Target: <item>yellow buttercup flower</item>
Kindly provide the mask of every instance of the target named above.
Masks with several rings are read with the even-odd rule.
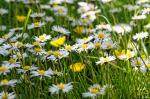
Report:
[[[26,18],[26,16],[16,16],[17,21],[22,22],[24,22]]]
[[[76,62],[78,63],[72,64],[70,65],[70,69],[74,72],[80,72],[85,68],[85,64],[79,63],[81,62]]]
[[[51,45],[55,47],[58,47],[64,44],[66,39],[66,37],[64,36],[62,37],[61,37],[55,40],[51,41],[50,42]]]

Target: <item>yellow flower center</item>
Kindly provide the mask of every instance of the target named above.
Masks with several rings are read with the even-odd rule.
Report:
[[[58,11],[59,13],[63,13],[64,11],[64,9],[63,8],[59,8]]]
[[[78,26],[73,30],[73,31],[79,34],[83,34],[82,33],[84,29],[84,27]]]
[[[103,33],[99,33],[98,37],[100,38],[104,38],[105,34]]]
[[[45,73],[45,71],[43,70],[38,70],[38,72],[40,75],[44,75]]]
[[[46,37],[44,36],[39,36],[39,39],[42,40],[46,40]]]
[[[8,68],[4,66],[1,66],[0,68],[0,72],[4,72],[8,70]]]
[[[39,22],[35,22],[34,25],[35,27],[39,27],[40,25],[40,23]]]
[[[1,83],[6,84],[8,83],[8,80],[6,79],[2,80],[1,79]]]
[[[9,63],[14,64],[16,64],[16,60],[15,59],[11,59],[10,58]]]
[[[61,56],[61,53],[57,51],[56,51],[53,53],[55,57]]]
[[[96,48],[99,48],[101,44],[100,43],[96,43],[94,44]]]
[[[7,93],[3,93],[2,95],[2,99],[8,99],[9,95]]]
[[[20,43],[17,43],[17,46],[18,48],[23,46],[24,44],[22,42],[18,42]]]
[[[90,88],[90,93],[95,94],[96,94],[101,90],[98,88],[92,88],[91,90]]]
[[[57,85],[58,88],[63,90],[65,87],[66,86],[62,83],[61,83]]]
[[[65,48],[67,51],[71,51],[72,49],[72,47],[70,45],[66,45]]]
[[[107,45],[107,48],[111,48],[112,46],[111,42],[110,44],[109,42]]]
[[[42,49],[37,47],[38,48],[34,48],[34,50],[38,53],[42,52]]]
[[[87,48],[88,46],[88,44],[82,44],[82,48]]]
[[[25,70],[29,70],[30,68],[30,66],[24,66],[23,69]]]

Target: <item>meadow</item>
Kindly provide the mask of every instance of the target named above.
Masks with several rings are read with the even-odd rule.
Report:
[[[150,99],[150,43],[150,0],[0,0],[0,75],[0,99]]]

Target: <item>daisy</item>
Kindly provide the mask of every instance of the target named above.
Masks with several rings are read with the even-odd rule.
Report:
[[[134,15],[132,18],[132,20],[139,20],[146,19],[148,17],[145,15]]]
[[[144,28],[149,29],[150,29],[150,23],[146,25],[145,24]]]
[[[66,93],[73,89],[73,85],[70,84],[72,83],[65,84],[61,83],[56,85],[53,84],[53,85],[49,87],[49,92],[51,92],[51,94],[55,94],[54,93],[58,94],[60,90],[61,91],[65,93]]]
[[[47,23],[43,22],[37,22],[33,23],[29,25],[28,24],[28,29],[30,29],[39,28],[45,25]]]
[[[16,96],[12,91],[12,93],[4,92],[4,91],[0,93],[0,99],[15,99],[15,95]]]
[[[40,18],[45,16],[45,12],[41,13],[32,13],[30,16],[33,18]]]
[[[0,74],[6,75],[6,74],[10,72],[10,67],[6,66],[0,66]]]
[[[6,9],[0,8],[0,15],[8,14],[8,10]]]
[[[19,61],[18,63],[16,59],[10,59],[7,61],[3,61],[2,65],[5,66],[12,67],[10,68],[16,67],[20,67],[21,66]]]
[[[134,40],[139,40],[145,38],[147,38],[149,34],[148,32],[139,32],[141,33],[136,33],[133,37]]]
[[[39,70],[33,71],[31,71],[31,74],[33,74],[29,77],[34,77],[39,76],[41,80],[44,76],[47,77],[51,78],[52,74],[53,76],[53,72],[50,67],[47,71],[38,69]]]
[[[118,59],[123,60],[127,60],[135,56],[136,53],[134,51],[128,50],[123,50],[121,51],[115,50],[115,54]]]
[[[54,22],[56,20],[54,18],[50,16],[47,16],[43,19],[47,22]]]
[[[108,3],[114,1],[112,0],[101,0],[102,3]]]
[[[122,6],[126,9],[128,9],[128,11],[132,11],[136,10],[140,8],[141,7],[137,5],[133,5],[130,4]]]
[[[116,48],[117,47],[117,44],[110,39],[107,38],[107,39],[104,39],[104,41],[101,43],[101,49],[107,50],[106,49],[112,49],[112,48]],[[107,40],[108,39],[108,40]]]
[[[70,33],[70,31],[60,26],[56,25],[54,26],[52,26],[52,30],[56,32],[63,33],[61,34],[69,35]]]
[[[53,7],[52,9],[55,13],[55,15],[60,16],[66,16],[68,13],[68,9],[66,7],[62,6],[55,6],[57,7]]]
[[[96,62],[97,66],[99,64],[103,64],[107,62],[114,61],[116,59],[115,56],[106,56],[108,57],[103,58],[105,57],[100,57],[99,61]]]
[[[12,86],[12,88],[15,84],[15,83],[19,82],[15,79],[11,80],[4,79],[0,81],[0,86]]]
[[[21,72],[25,73],[29,71],[33,71],[37,70],[37,67],[33,66],[26,65],[26,66],[21,67],[23,68],[17,69],[17,70],[18,73],[22,73]]]
[[[54,51],[50,53],[51,54],[47,56],[47,59],[50,60],[54,61],[60,59],[64,58],[62,57],[67,57],[69,54],[69,52],[65,50],[57,50],[59,51]]]
[[[128,24],[120,23],[122,24],[116,24],[116,25],[112,27],[113,31],[119,34],[125,35],[124,34],[132,31],[132,27]]]
[[[89,92],[86,92],[82,94],[84,98],[85,96],[85,98],[88,97],[92,97],[90,98],[95,99],[96,97],[96,96],[100,95],[104,95],[105,93],[106,88],[110,87],[110,85],[107,85],[101,86],[98,84],[94,84],[94,85],[88,88]]]
[[[51,39],[51,36],[49,35],[44,34],[38,37],[33,38],[38,42],[45,42],[50,39]]]

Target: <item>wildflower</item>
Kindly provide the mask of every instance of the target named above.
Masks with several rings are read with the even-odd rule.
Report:
[[[51,75],[53,75],[53,72],[50,67],[47,71],[41,69],[40,71],[40,69],[35,71],[31,71],[31,75],[32,73],[31,77],[34,77],[39,76],[41,80],[43,76],[44,78],[44,76],[47,77],[51,78]]]
[[[10,70],[10,67],[6,66],[0,66],[0,74],[6,75],[9,71],[10,72],[9,68]]]
[[[54,40],[50,41],[50,44],[55,47],[58,47],[64,44],[65,43],[66,37],[64,35],[63,37],[55,38]]]
[[[0,15],[3,15],[8,13],[8,10],[6,9],[0,8]]]
[[[40,18],[45,16],[45,13],[32,13],[30,16],[33,18]]]
[[[16,17],[19,22],[24,22],[26,18],[26,16],[21,16],[17,15]]]
[[[139,32],[141,33],[136,33],[133,37],[134,40],[139,40],[145,38],[149,37],[148,36],[148,32]]]
[[[4,79],[0,81],[0,86],[12,86],[12,88],[15,84],[16,82],[17,84],[17,80],[16,79],[10,80]]]
[[[35,40],[38,42],[44,42],[50,39],[52,37],[49,35],[44,34],[38,37],[35,37]]]
[[[132,31],[132,27],[130,25],[122,23],[123,24],[118,24],[112,27],[113,31],[119,34],[125,35],[124,34]]]
[[[145,15],[136,15],[132,17],[132,20],[139,20],[146,19],[148,17]]]
[[[28,25],[28,29],[39,28],[45,25],[45,22],[36,22],[32,23],[33,24]]]
[[[65,50],[57,50],[59,51],[54,51],[50,53],[51,54],[47,56],[48,61],[49,60],[54,60],[52,61],[56,60],[64,58],[62,57],[67,57],[69,54],[69,52]]]
[[[113,0],[101,0],[101,2],[105,4],[106,3],[108,3],[112,1]]]
[[[12,68],[15,67],[20,67],[20,62],[16,62],[18,61],[15,59],[10,59],[7,61],[3,61],[3,64],[1,65],[10,67]]]
[[[52,30],[63,34],[68,35],[70,34],[70,31],[60,26],[55,26],[57,25],[53,26],[52,25]]]
[[[70,65],[70,69],[74,72],[80,72],[85,68],[85,64],[78,62]]]
[[[15,95],[16,96],[12,91],[12,93],[4,92],[4,91],[0,93],[0,99],[15,99]]]
[[[88,88],[89,92],[86,92],[82,94],[84,98],[85,97],[92,97],[90,98],[95,99],[96,96],[100,95],[104,95],[105,93],[106,88],[111,87],[108,85],[101,86],[98,84],[94,84],[94,85]]]
[[[107,62],[114,61],[116,58],[113,56],[106,56],[108,57],[103,58],[105,57],[100,57],[100,60],[96,62],[97,66],[99,64],[103,64]]]
[[[49,93],[50,91],[53,95],[54,93],[58,94],[59,91],[61,91],[65,93],[66,93],[73,89],[73,85],[72,87],[71,83],[65,84],[61,83],[56,85],[53,84],[53,85],[49,87]]]
[[[127,60],[135,56],[135,52],[133,51],[127,50],[123,50],[121,51],[115,50],[115,54],[117,57],[118,58],[121,60]]]
[[[37,70],[37,67],[33,66],[26,65],[26,66],[21,67],[23,68],[17,69],[18,74],[19,73],[21,73],[21,72],[25,73],[29,71]]]

